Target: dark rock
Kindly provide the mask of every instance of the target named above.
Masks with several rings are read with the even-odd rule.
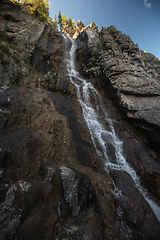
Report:
[[[35,18],[29,15],[21,13],[16,11],[6,13],[5,11],[0,13],[0,21],[1,25],[0,30],[5,33],[5,38],[2,43],[8,48],[7,54],[2,51],[3,62],[2,60],[0,66],[1,71],[0,72],[0,86],[7,86],[11,83],[12,84],[20,77],[27,75],[31,71],[31,67],[28,64],[29,60],[34,49],[37,41],[40,37],[44,30],[45,24],[39,21]]]
[[[3,11],[20,11],[20,7],[19,4],[14,3],[8,0],[1,0],[0,3],[0,10]]]
[[[153,213],[149,210],[148,205],[143,196],[140,194],[139,190],[134,187],[132,181],[127,173],[123,172],[116,172],[116,171],[111,173],[113,176],[113,178],[117,188],[116,190],[118,196],[119,194],[117,211],[118,217],[118,225],[120,224],[122,230],[123,228],[123,233],[124,237],[131,239],[157,239],[159,234],[159,229],[157,225],[153,223],[151,219],[154,221],[154,217]],[[143,208],[140,208],[141,204],[143,204]],[[126,182],[127,180],[127,184],[125,184]],[[155,230],[150,230],[153,229]]]
[[[87,76],[92,76],[99,74],[99,65],[98,67],[99,61],[99,45],[100,47],[99,37],[98,33],[96,31],[89,27],[80,34],[76,40],[77,45],[77,49],[76,60],[78,70],[83,73]]]
[[[49,71],[57,72],[61,70],[60,67],[62,63],[63,59],[63,51],[64,53],[63,44],[63,38],[61,34],[55,29],[53,27],[47,26],[46,27],[43,34],[36,44],[36,46],[33,53],[30,62],[31,60],[31,64],[39,70],[43,74],[48,72]]]
[[[160,200],[160,193],[159,189],[160,181],[160,167],[159,163],[157,163],[141,145],[137,140],[133,139],[130,139],[125,142],[124,143],[124,148],[126,155],[127,161],[130,162],[135,169],[138,175],[141,176],[142,181],[143,183],[151,192],[153,194],[157,197],[158,200]]]
[[[64,197],[66,201],[69,205],[72,211],[72,215],[73,217],[78,216],[80,212],[86,211],[87,208],[91,208],[94,210],[98,212],[98,209],[96,195],[94,189],[91,185],[89,178],[85,177],[85,176],[70,169],[66,167],[62,167],[60,168],[61,172],[61,176],[63,185],[64,193]]]

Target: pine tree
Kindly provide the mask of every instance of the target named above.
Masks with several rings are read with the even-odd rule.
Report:
[[[72,26],[74,29],[75,25],[75,20],[73,18],[72,22]]]
[[[66,15],[62,15],[62,28],[63,28],[66,20],[68,20],[68,19]]]
[[[33,1],[34,5],[30,8],[31,10],[31,15],[35,15],[34,16],[39,18],[40,21],[47,21],[51,26],[52,24],[52,20],[50,16],[49,15],[49,5],[50,5],[49,1],[45,0],[33,0],[31,2]]]
[[[58,22],[59,25],[61,31],[63,26],[62,24],[62,20],[61,11],[59,9]]]
[[[75,20],[72,20],[70,16],[69,19],[69,23],[74,29],[75,25]]]
[[[57,15],[55,13],[55,17],[54,26],[57,30],[58,29],[57,20]]]
[[[72,27],[72,20],[70,16],[69,19],[69,23]]]

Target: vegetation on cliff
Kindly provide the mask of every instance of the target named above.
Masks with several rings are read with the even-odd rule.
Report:
[[[15,54],[15,51],[21,52],[23,50],[21,49],[15,45],[15,44],[9,36],[5,32],[0,30],[0,58],[2,65],[6,68],[9,63],[9,59],[7,57],[6,59],[6,54],[9,58],[10,57],[14,60],[17,65],[20,61],[19,57]]]
[[[64,29],[65,26],[68,22],[69,24],[73,29],[75,26],[75,20],[73,19],[72,21],[71,17],[68,18],[67,16],[63,14],[64,15],[61,15],[61,11],[59,10],[58,18],[58,22],[60,30]],[[56,20],[56,14],[55,16],[55,22]]]
[[[21,2],[18,0],[11,0],[11,2],[16,2],[22,5],[28,5],[30,8],[30,14],[36,17],[41,21],[47,21],[50,25],[54,25],[54,21],[52,19],[49,14],[49,10],[50,2],[46,0],[21,0]]]
[[[57,20],[57,16],[56,14],[54,20],[50,17],[49,12],[50,2],[46,0],[11,0],[9,1],[14,2],[24,6],[28,6],[29,8],[29,13],[37,18],[41,21],[47,21],[49,25],[51,25],[58,29],[58,24],[61,31],[65,25],[66,21],[74,28],[75,26],[75,21],[71,19],[71,17],[68,18],[65,14],[61,15],[61,11],[59,9],[58,19],[58,23]]]

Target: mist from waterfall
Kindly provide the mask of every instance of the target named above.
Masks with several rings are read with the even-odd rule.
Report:
[[[149,204],[158,220],[160,221],[160,207],[153,201],[149,197],[146,190],[141,186],[139,178],[134,170],[128,163],[123,155],[123,143],[116,135],[112,120],[110,119],[106,110],[103,105],[101,97],[98,92],[92,84],[85,79],[84,80],[76,70],[75,65],[75,59],[76,43],[70,37],[63,34],[64,39],[65,43],[66,57],[66,70],[72,84],[76,87],[77,91],[77,98],[82,108],[83,116],[85,120],[87,125],[97,154],[102,160],[106,170],[108,173],[110,169],[114,170],[114,169],[127,172],[131,177],[133,181],[135,186],[141,193]],[[112,157],[111,159],[109,152],[112,148]]]

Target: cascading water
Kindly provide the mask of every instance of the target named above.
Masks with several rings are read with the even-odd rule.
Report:
[[[139,178],[136,173],[128,163],[123,155],[123,142],[119,140],[116,135],[112,120],[108,116],[107,112],[102,103],[101,97],[97,91],[91,83],[81,77],[79,73],[75,69],[75,58],[76,44],[69,36],[63,35],[65,41],[66,53],[66,67],[67,73],[72,83],[76,87],[77,91],[77,97],[80,104],[82,108],[83,115],[89,130],[95,148],[98,156],[102,159],[105,166],[107,173],[110,169],[114,169],[122,171],[126,171],[131,177],[133,181],[135,186],[141,193],[149,204],[158,220],[160,221],[160,207],[153,201],[149,198],[147,193],[145,189],[141,186]],[[110,147],[114,153],[114,158],[112,152],[112,158],[109,157],[109,151]]]

